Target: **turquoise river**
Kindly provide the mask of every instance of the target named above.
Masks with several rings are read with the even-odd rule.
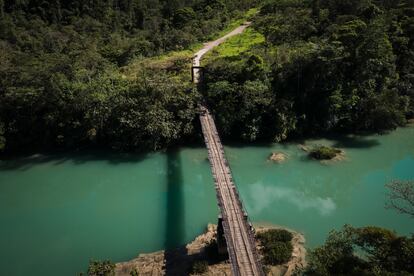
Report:
[[[0,275],[15,276],[27,275],[38,276],[74,276],[86,270],[89,259],[110,259],[115,262],[128,260],[142,253],[185,244],[203,231],[208,223],[216,223],[218,212],[214,188],[205,147],[174,149],[168,152],[143,155],[104,153],[82,153],[59,155],[39,155],[0,161]],[[234,174],[234,178],[251,220],[257,224],[271,224],[284,226],[303,232],[307,240],[307,247],[311,248],[323,243],[329,231],[347,224],[358,226],[377,225],[393,229],[400,234],[414,233],[414,219],[385,208],[386,196],[385,182],[396,179],[414,179],[414,127],[400,128],[390,134],[358,137],[346,136],[300,141],[308,145],[317,144],[334,145],[346,151],[346,161],[324,164],[308,159],[297,143],[247,146],[227,146],[225,150]],[[275,164],[266,160],[270,153],[278,150],[289,155],[288,160],[282,164]]]

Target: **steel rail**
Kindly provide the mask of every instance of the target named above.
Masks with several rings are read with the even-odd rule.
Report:
[[[224,150],[213,119],[208,109],[202,105],[200,119],[203,133],[209,154],[209,158],[215,182],[219,206],[222,212],[224,234],[226,239],[229,255],[232,265],[232,270],[234,275],[263,275],[254,240],[253,234],[246,218],[246,213],[243,208],[239,195],[233,181],[228,163],[225,157]]]

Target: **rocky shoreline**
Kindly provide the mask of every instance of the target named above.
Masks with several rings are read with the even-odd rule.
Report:
[[[215,257],[212,257],[209,248],[216,241],[217,231],[217,226],[209,223],[205,233],[199,236],[193,241],[185,246],[172,250],[162,251],[146,254],[141,254],[136,258],[126,262],[117,263],[115,269],[115,275],[120,276],[131,276],[131,272],[135,271],[144,276],[169,275],[231,275],[231,268],[228,260],[221,260]],[[293,235],[292,243],[293,247],[292,258],[288,263],[276,266],[265,266],[266,275],[291,275],[297,270],[305,267],[306,263],[305,256],[306,256],[305,239],[303,235],[287,228]],[[209,264],[206,272],[202,274],[191,274],[192,264],[196,261],[205,261]],[[256,232],[264,232],[271,229],[285,229],[281,227],[271,226],[257,226]]]

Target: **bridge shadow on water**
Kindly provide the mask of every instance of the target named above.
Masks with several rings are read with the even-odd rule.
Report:
[[[172,149],[166,152],[167,158],[166,162],[167,168],[167,189],[166,208],[165,239],[164,243],[165,251],[165,269],[166,275],[188,275],[188,268],[184,264],[184,260],[187,255],[184,224],[185,224],[184,209],[184,197],[183,184],[182,165],[180,155],[178,149]]]
[[[217,251],[216,243],[212,243],[201,251],[188,252],[186,245],[187,241],[185,237],[185,212],[182,164],[180,154],[178,149],[172,149],[166,152],[167,178],[166,211],[165,236],[164,244],[165,252],[164,256],[165,266],[165,275],[170,276],[185,276],[190,274],[193,262],[199,260],[204,260],[211,264],[215,264],[221,262],[228,257],[218,256]]]

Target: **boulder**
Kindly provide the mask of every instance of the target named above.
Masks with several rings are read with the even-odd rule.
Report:
[[[268,160],[271,161],[275,162],[276,163],[282,163],[287,160],[287,155],[283,153],[279,152],[274,152],[269,156]]]

